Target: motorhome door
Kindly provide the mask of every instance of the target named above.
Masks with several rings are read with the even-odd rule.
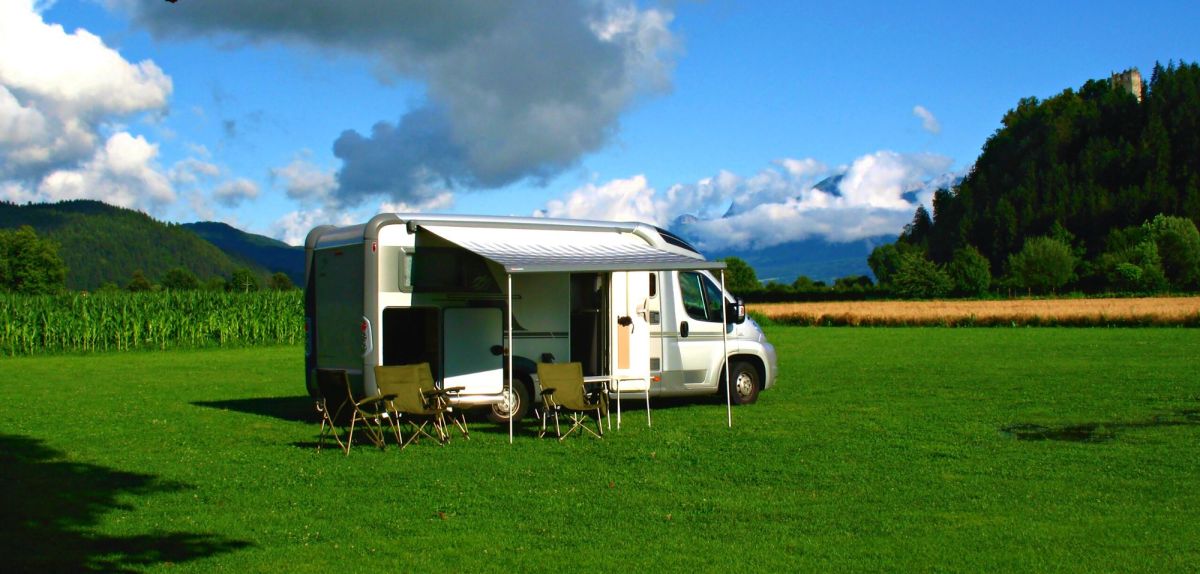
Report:
[[[503,315],[501,310],[496,308],[446,308],[443,313],[444,376],[443,388],[464,387],[462,394],[467,395],[501,394],[503,390],[503,359],[501,354],[493,352],[493,348],[500,348],[503,343]]]
[[[613,375],[619,380],[632,383],[621,387],[643,388],[649,384],[650,370],[650,331],[648,306],[650,297],[650,272],[613,272],[611,283],[611,315],[613,339],[612,347]]]

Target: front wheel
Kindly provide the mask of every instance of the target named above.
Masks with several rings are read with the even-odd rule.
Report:
[[[529,413],[531,405],[531,397],[528,383],[519,378],[513,380],[513,389],[508,393],[504,402],[492,405],[488,412],[488,419],[494,423],[508,424],[510,413],[515,413],[514,422],[519,422]]]
[[[751,364],[741,361],[730,364],[730,381],[733,391],[730,397],[732,403],[739,405],[756,403],[760,388],[759,376],[758,372]]]

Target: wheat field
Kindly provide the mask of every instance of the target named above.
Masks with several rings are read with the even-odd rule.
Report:
[[[1170,325],[1200,326],[1200,296],[1184,297],[1076,299],[955,300],[776,303],[750,304],[749,310],[759,316],[781,323],[800,325],[868,326],[936,325],[955,326],[1031,325],[1099,326],[1110,325],[1133,325],[1137,326]]]

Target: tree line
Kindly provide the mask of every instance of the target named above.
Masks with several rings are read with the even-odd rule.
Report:
[[[66,280],[68,268],[59,252],[59,244],[52,239],[40,237],[31,226],[26,225],[15,229],[0,229],[0,292],[34,295],[64,293],[67,289]],[[124,290],[132,292],[157,291],[189,291],[198,290],[240,292],[258,291],[264,289],[283,291],[295,289],[295,285],[284,272],[276,272],[264,278],[249,267],[235,268],[229,276],[213,275],[202,282],[194,272],[184,266],[176,266],[166,270],[154,281],[140,269],[134,270],[126,281],[119,284],[112,281],[103,282],[98,290],[107,292]]]

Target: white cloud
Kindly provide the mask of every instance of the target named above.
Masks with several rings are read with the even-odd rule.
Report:
[[[187,158],[177,162],[170,168],[167,174],[171,181],[177,185],[190,185],[198,183],[202,179],[210,179],[219,176],[221,172],[221,168],[213,163],[194,158]]]
[[[833,172],[840,177],[835,187],[814,187],[815,180],[832,174],[824,165],[811,159],[774,161],[774,165],[746,178],[726,171],[691,184],[674,184],[662,195],[649,185],[644,176],[614,180],[601,185],[590,184],[574,190],[561,199],[552,200],[536,215],[603,220],[639,220],[667,226],[684,214],[698,217],[687,225],[702,249],[760,248],[816,237],[837,243],[896,233],[910,220],[919,202],[928,205],[933,189],[950,184],[954,174],[947,174],[952,160],[932,154],[904,154],[882,151],[859,157],[848,166]]]
[[[912,111],[913,115],[922,120],[922,128],[926,131],[932,134],[936,134],[940,133],[941,129],[940,123],[933,113],[923,106],[915,105]]]
[[[378,212],[383,213],[412,213],[429,212],[446,209],[452,206],[454,202],[454,193],[447,191],[441,191],[430,195],[419,201],[413,202],[382,202],[379,207]]]
[[[320,225],[349,225],[355,223],[354,215],[343,211],[335,213],[321,208],[310,210],[299,210],[290,212],[277,219],[271,226],[269,232],[272,236],[291,245],[302,245],[309,232],[314,228]]]
[[[546,208],[534,214],[538,216],[577,219],[591,219],[621,221],[640,221],[650,223],[660,223],[654,200],[655,190],[647,186],[647,181],[644,175],[638,175],[631,178],[613,180],[600,186],[590,184],[575,190],[562,200],[552,200],[548,202]]]
[[[255,199],[259,194],[259,188],[257,184],[250,180],[243,178],[239,178],[221,184],[213,191],[213,197],[221,204],[228,207],[236,207],[245,201]]]
[[[175,200],[170,183],[153,163],[158,148],[120,126],[121,120],[135,114],[164,111],[173,88],[171,80],[150,60],[132,64],[89,31],[80,29],[68,34],[60,25],[45,22],[40,12],[51,3],[28,0],[5,0],[0,3],[0,185],[10,197],[17,188],[28,202],[88,197],[130,207],[147,208]]]
[[[335,175],[332,170],[324,170],[308,162],[302,157],[298,157],[285,166],[271,169],[270,174],[273,181],[281,181],[287,194],[290,198],[302,201],[313,201],[322,202],[326,201],[337,187]]]
[[[57,201],[72,199],[94,199],[124,207],[149,210],[171,203],[177,198],[170,181],[155,166],[154,161],[158,153],[157,145],[149,143],[141,136],[133,136],[126,132],[120,132],[110,137],[92,158],[73,168],[56,170],[46,175],[38,185],[35,196],[36,200]]]

